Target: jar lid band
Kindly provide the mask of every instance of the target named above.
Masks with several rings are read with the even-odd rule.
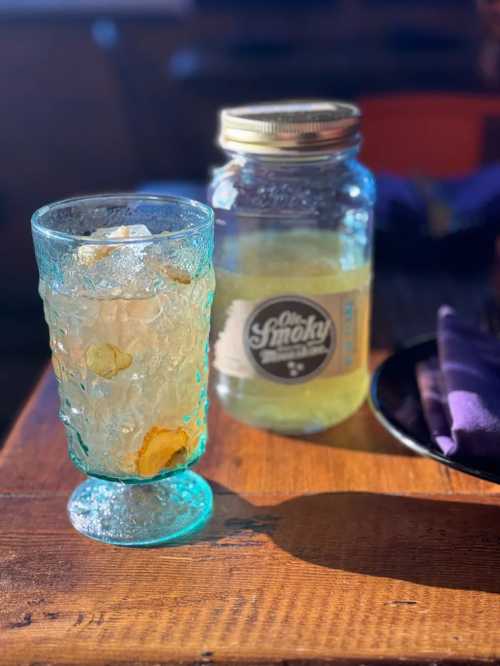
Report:
[[[260,154],[280,154],[303,155],[307,153],[326,153],[355,146],[361,141],[359,132],[361,117],[360,109],[355,105],[341,101],[328,101],[286,101],[274,103],[263,103],[225,109],[220,114],[219,145],[225,149]]]

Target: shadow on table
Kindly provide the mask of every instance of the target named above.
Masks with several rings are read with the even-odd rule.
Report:
[[[298,497],[272,506],[254,506],[242,498],[216,486],[215,490],[227,493],[216,496],[215,514],[212,525],[202,539],[225,545],[258,545],[262,534],[268,535],[278,547],[296,557],[315,565],[380,577],[384,577],[437,587],[500,593],[500,505],[444,501],[359,492],[325,493]]]
[[[338,425],[322,432],[310,435],[303,435],[297,438],[328,447],[379,454],[384,454],[414,457],[414,453],[400,444],[386,431],[381,426],[370,411],[366,404],[356,413]]]

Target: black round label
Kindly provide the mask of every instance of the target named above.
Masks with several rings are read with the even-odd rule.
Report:
[[[251,314],[246,323],[244,334],[244,341],[246,352],[252,364],[259,374],[275,381],[285,383],[298,383],[307,381],[317,375],[328,362],[334,352],[336,344],[336,333],[334,324],[328,312],[318,303],[300,296],[281,296],[261,303]]]

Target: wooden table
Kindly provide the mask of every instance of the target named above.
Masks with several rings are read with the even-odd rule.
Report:
[[[62,427],[56,417],[55,379],[47,372],[19,417],[0,457],[0,664],[207,664],[214,662],[305,664],[327,661],[337,664],[394,663],[402,658],[414,663],[466,662],[500,658],[500,487],[456,473],[431,461],[410,455],[377,425],[367,407],[340,426],[324,434],[302,439],[281,437],[239,425],[213,405],[210,448],[199,469],[211,482],[216,495],[215,515],[209,526],[188,544],[146,550],[111,547],[87,540],[70,528],[64,507],[69,493],[81,477],[68,461]]]

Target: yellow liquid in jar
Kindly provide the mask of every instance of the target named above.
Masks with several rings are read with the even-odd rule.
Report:
[[[371,278],[371,262],[363,260],[361,247],[354,240],[332,231],[302,229],[278,232],[268,231],[240,235],[238,239],[226,238],[219,249],[219,266],[237,266],[235,271],[219,267],[216,271],[217,282],[214,315],[215,335],[223,330],[228,310],[234,300],[258,301],[286,294],[296,294],[308,297],[369,289]],[[356,321],[359,328],[357,338],[361,356],[360,362],[354,371],[328,377],[318,376],[301,384],[284,384],[261,377],[238,378],[216,370],[216,388],[218,396],[226,410],[237,419],[256,426],[288,434],[296,434],[321,431],[345,419],[358,409],[366,397],[369,382],[368,363],[370,298],[360,299]]]

